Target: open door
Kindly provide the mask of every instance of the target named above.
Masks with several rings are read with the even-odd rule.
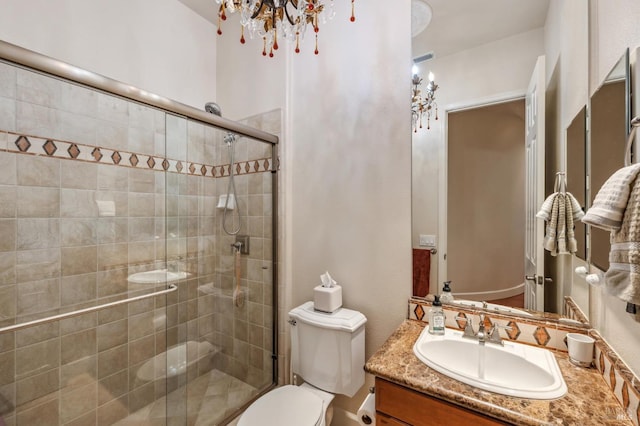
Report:
[[[545,103],[545,56],[540,56],[537,60],[528,88],[526,98],[526,133],[525,142],[526,146],[525,201],[525,257],[524,261],[525,281],[525,308],[544,312],[544,251],[543,247],[544,229],[544,223],[536,218],[536,213],[544,201],[545,157],[545,115],[544,111]]]

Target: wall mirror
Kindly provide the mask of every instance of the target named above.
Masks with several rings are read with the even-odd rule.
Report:
[[[499,237],[491,237],[489,219],[505,213],[505,205],[494,207],[493,211],[474,209],[468,205],[466,209],[443,209],[451,199],[472,197],[489,199],[508,184],[517,183],[522,179],[521,190],[514,190],[510,196],[524,198],[524,158],[506,161],[513,167],[511,172],[498,173],[493,168],[506,152],[524,148],[524,138],[512,145],[507,143],[517,132],[485,115],[491,110],[498,116],[521,121],[524,134],[523,97],[538,56],[544,54],[545,23],[550,2],[546,1],[512,4],[491,0],[478,5],[468,0],[425,0],[431,7],[430,23],[425,30],[412,37],[412,52],[420,77],[426,79],[431,70],[439,87],[436,93],[440,115],[438,121],[431,120],[431,129],[422,128],[412,135],[412,250],[430,259],[430,269],[427,273],[414,262],[414,272],[422,272],[422,278],[428,277],[430,293],[440,293],[444,276],[452,280],[452,291],[457,298],[475,301],[487,300],[513,307],[515,315],[522,302],[510,303],[510,295],[496,295],[494,283],[505,289],[514,288],[523,282],[523,257],[509,258],[513,251],[524,251],[524,215],[521,208],[515,208],[500,220],[513,228],[513,241],[498,247],[497,252],[490,252],[484,244],[504,241]],[[457,172],[469,172],[474,168],[484,169],[494,183],[472,189],[454,178],[442,186],[443,177],[451,176],[452,168]],[[505,132],[504,147],[486,147],[483,158],[478,144],[473,144],[480,125],[493,128],[490,132]],[[462,125],[467,132],[462,138],[463,146],[449,146],[452,129],[449,125],[452,119],[462,121],[470,110],[476,110],[475,125]],[[510,34],[495,32],[495,16],[517,16],[520,27]],[[576,36],[585,42],[583,63],[588,64],[588,6],[586,2],[580,11],[585,25]],[[461,260],[455,265],[457,254],[464,250],[482,260],[481,267],[473,267]],[[587,104],[588,82],[586,72],[583,81],[574,78],[569,84],[579,84],[586,94],[582,104]],[[437,255],[424,255],[429,247],[422,246],[425,241],[434,243]],[[459,165],[452,165],[447,157],[458,152]],[[460,233],[460,241],[452,246],[450,234]],[[507,277],[503,275],[512,265],[517,271]],[[481,280],[494,287],[482,288]],[[457,31],[465,23],[469,31]],[[465,141],[473,146],[463,147]],[[450,273],[454,268],[458,275]],[[465,288],[470,284],[474,289]]]
[[[590,103],[590,157],[589,172],[591,184],[590,201],[592,202],[598,191],[609,177],[617,170],[624,166],[624,150],[629,128],[630,116],[630,86],[629,51],[628,48],[607,76],[602,84],[592,96]],[[600,270],[605,271],[609,268],[608,258],[610,247],[609,232],[590,226],[590,262]]]
[[[586,212],[587,188],[586,182],[587,174],[586,124],[586,107],[583,107],[573,119],[566,130],[566,146],[567,168],[566,172],[567,188]],[[577,249],[576,256],[586,262],[587,258],[586,225],[581,222],[574,222],[575,227],[574,231],[577,244]]]

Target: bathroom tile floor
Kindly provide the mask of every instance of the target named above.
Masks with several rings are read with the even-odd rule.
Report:
[[[166,396],[143,408],[116,423],[117,426],[152,426],[171,425],[210,426],[217,425],[223,419],[237,409],[258,392],[258,390],[236,378],[217,370],[213,370],[208,374],[201,376],[185,386],[172,392]]]

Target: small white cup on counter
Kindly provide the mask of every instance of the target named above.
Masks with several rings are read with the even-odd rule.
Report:
[[[564,339],[568,349],[569,360],[574,364],[583,367],[590,367],[592,364],[594,356],[594,346],[595,340],[588,335],[576,333],[568,333]]]

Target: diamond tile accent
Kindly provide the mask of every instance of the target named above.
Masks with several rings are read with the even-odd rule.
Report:
[[[466,325],[467,321],[466,319],[467,317],[465,313],[459,312],[458,313],[456,317],[456,323],[458,326],[458,328],[462,330]]]
[[[264,172],[269,171],[270,164],[267,158],[224,165],[205,164],[184,162],[163,157],[156,157],[124,151],[117,151],[92,145],[81,144],[49,138],[32,136],[0,131],[3,140],[7,139],[4,146],[14,152],[25,154],[40,155],[56,158],[95,162],[115,166],[130,166],[137,167],[145,162],[149,169],[159,171],[184,173],[188,165],[188,173],[215,178],[229,176],[232,171],[231,167],[235,167],[235,172],[239,175],[243,174]],[[13,146],[8,142],[9,135],[13,140]]]
[[[517,340],[521,333],[521,331],[519,327],[518,326],[517,322],[513,321],[509,321],[507,325],[509,328],[506,329],[506,333],[510,340]]]
[[[485,329],[489,330],[492,328],[493,324],[491,318],[487,315],[485,315],[484,322]]]
[[[44,143],[43,148],[47,155],[51,156],[57,151],[57,147],[54,142],[50,139]]]
[[[603,374],[605,370],[605,366],[604,355],[601,351],[600,353],[599,360],[599,369],[601,373],[602,374]]]
[[[18,148],[20,152],[27,152],[31,146],[31,144],[29,140],[24,136],[20,136],[15,142],[16,147]]]
[[[537,343],[542,346],[546,346],[549,342],[551,338],[546,328],[542,327],[537,327],[533,334],[533,336]]]
[[[630,403],[628,386],[626,382],[624,382],[622,388],[622,403],[625,410],[626,411],[628,410]]]
[[[424,310],[420,304],[417,304],[414,310],[414,312],[416,316],[417,319],[421,321],[424,317],[425,313]]]
[[[94,148],[91,153],[91,154],[96,161],[100,161],[102,159],[103,155],[101,152],[100,148]]]
[[[612,363],[610,366],[610,385],[612,390],[615,391],[616,384],[616,380],[615,369]]]
[[[79,148],[76,144],[72,144],[67,150],[67,151],[71,158],[75,159],[79,156],[81,152]]]

